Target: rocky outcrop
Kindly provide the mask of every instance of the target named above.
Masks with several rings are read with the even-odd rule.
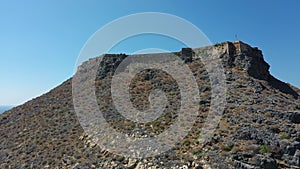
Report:
[[[270,64],[266,63],[263,57],[262,51],[255,47],[254,48],[240,41],[236,41],[234,42],[226,42],[214,45],[215,47],[224,52],[221,56],[223,61],[223,66],[231,68],[235,67],[238,69],[245,70],[251,76],[257,79],[264,80],[268,82],[272,87],[277,89],[281,91],[282,92],[293,95],[295,98],[299,98],[299,94],[295,91],[287,84],[273,77],[269,72]]]

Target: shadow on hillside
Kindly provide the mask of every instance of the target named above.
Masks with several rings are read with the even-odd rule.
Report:
[[[279,80],[272,76],[270,76],[268,80],[269,85],[273,86],[272,87],[277,89],[284,93],[292,95],[296,100],[299,96],[299,94],[294,90],[286,83]]]

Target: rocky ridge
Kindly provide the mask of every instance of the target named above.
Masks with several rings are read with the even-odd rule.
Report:
[[[125,158],[111,153],[103,149],[88,135],[84,131],[80,125],[74,109],[72,97],[72,79],[68,80],[53,90],[20,106],[14,108],[0,115],[0,168],[152,168],[265,168],[269,169],[284,168],[300,168],[300,101],[299,96],[300,90],[273,77],[269,72],[269,65],[264,61],[262,52],[258,48],[254,48],[242,42],[226,42],[207,47],[190,50],[185,48],[180,52],[175,52],[189,67],[195,76],[201,97],[199,101],[199,115],[190,133],[171,150],[158,156],[144,159]],[[90,63],[95,62],[100,65],[95,83],[97,88],[96,92],[99,109],[104,110],[104,116],[108,123],[118,131],[129,135],[133,138],[152,137],[161,133],[176,121],[180,98],[178,85],[170,75],[157,70],[149,70],[143,71],[135,76],[129,87],[132,102],[136,108],[143,110],[149,108],[148,96],[152,89],[158,88],[167,93],[168,104],[163,115],[156,120],[145,124],[137,124],[121,116],[113,106],[110,89],[112,76],[119,64],[128,56],[124,54],[110,54],[104,56],[100,63],[99,58],[94,58],[82,64],[78,70],[88,73]],[[227,90],[226,95],[227,103],[221,120],[211,140],[203,145],[199,143],[202,128],[210,108],[211,94],[211,83],[204,64],[198,56],[200,54],[209,59],[211,51],[216,51],[215,56],[221,59],[225,71]]]

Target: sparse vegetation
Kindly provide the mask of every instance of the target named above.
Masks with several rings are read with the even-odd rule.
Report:
[[[222,149],[226,151],[231,151],[233,147],[232,145],[227,145]]]
[[[264,154],[269,154],[270,152],[265,145],[260,145],[259,147],[261,152],[266,153]]]
[[[193,154],[198,157],[204,156],[203,155],[202,151],[198,150],[200,151],[194,151],[194,153]]]
[[[281,133],[280,136],[281,139],[289,139],[289,135],[288,137],[287,133],[283,132],[285,133]]]
[[[185,141],[184,145],[188,147],[189,147],[191,143],[189,142],[191,141]]]

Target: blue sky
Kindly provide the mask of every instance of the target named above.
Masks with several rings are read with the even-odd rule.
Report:
[[[0,98],[0,105],[17,105],[25,102],[48,91],[72,76],[78,55],[81,49],[90,36],[100,28],[111,21],[123,16],[140,12],[161,12],[173,14],[190,21],[203,31],[213,43],[225,41],[234,41],[236,33],[240,40],[262,49],[266,60],[271,66],[271,73],[279,79],[300,87],[299,71],[300,73],[300,52],[299,47],[300,14],[299,10],[300,4],[299,0],[280,1],[268,0],[260,1],[256,0],[250,1],[233,0],[229,1],[199,0],[182,1],[176,0],[144,0],[76,1],[66,0],[60,1],[56,0],[46,1],[28,1],[2,0],[0,4]],[[174,43],[168,44],[148,41],[149,47],[166,48],[173,51],[179,51],[182,44]],[[116,48],[112,52],[121,53],[130,53],[137,48],[133,43],[128,46]]]

